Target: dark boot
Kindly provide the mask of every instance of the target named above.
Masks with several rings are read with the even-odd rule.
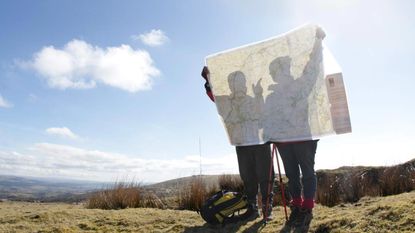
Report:
[[[289,217],[284,226],[280,231],[280,233],[290,233],[294,227],[295,221],[296,221],[298,216],[300,212],[300,207],[294,206],[290,206],[291,212]]]
[[[313,218],[312,209],[309,209],[301,208],[298,214],[298,216],[294,224],[294,233],[307,233],[309,229],[312,218]]]
[[[248,203],[248,206],[247,211],[240,216],[241,220],[250,221],[254,220],[259,217],[259,213],[257,204],[255,203]]]

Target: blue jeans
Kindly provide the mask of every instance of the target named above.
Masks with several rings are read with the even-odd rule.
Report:
[[[292,198],[297,198],[302,196],[301,194],[303,190],[303,195],[305,199],[314,199],[317,186],[316,174],[314,168],[315,160],[315,156],[317,145],[318,140],[311,140],[307,141],[282,144],[278,144],[278,150],[281,156],[284,166],[286,175],[289,181],[288,184],[288,189],[290,194]],[[301,170],[302,177],[300,177],[300,168]]]

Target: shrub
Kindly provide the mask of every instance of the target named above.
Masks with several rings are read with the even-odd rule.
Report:
[[[240,177],[241,176],[234,175],[224,174],[220,176],[219,175],[218,180],[219,188],[222,190],[226,190],[239,192],[243,192],[244,188],[244,185]]]
[[[364,196],[379,196],[394,195],[415,190],[415,159],[402,164],[389,167],[345,167],[333,170],[318,171],[317,173],[318,187],[316,196],[318,202],[324,205],[331,206],[346,202],[355,202]]]
[[[180,190],[178,197],[178,201],[179,209],[193,210],[196,211],[200,210],[201,207],[204,201],[209,197],[206,185],[202,177],[200,176],[193,176],[190,182],[190,185],[186,187],[182,190]]]
[[[153,194],[146,191],[143,188],[139,183],[133,182],[128,183],[124,182],[120,182],[116,181],[112,186],[97,192],[91,194],[86,203],[86,208],[111,209],[137,208],[140,207],[164,208],[164,204],[158,197]]]
[[[152,208],[165,209],[166,207],[166,206],[162,200],[155,194],[151,192],[145,192],[144,197],[142,201],[142,205],[139,207]]]
[[[410,191],[415,189],[415,160],[413,160],[408,162],[401,165],[385,168],[383,172],[382,183],[381,181],[382,186],[382,190],[385,195],[390,195],[397,194]]]
[[[352,181],[353,189],[355,194],[355,198],[351,201],[356,201],[360,199],[361,197],[366,196],[382,196],[381,182],[380,182],[383,169],[374,168],[371,168],[367,169],[362,172],[355,174]]]

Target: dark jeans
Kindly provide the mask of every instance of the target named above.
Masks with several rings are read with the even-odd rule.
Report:
[[[317,145],[318,140],[309,140],[311,141],[298,142],[294,143],[278,144],[278,150],[280,154],[283,161],[284,166],[286,175],[289,181],[288,184],[288,189],[290,194],[292,198],[297,198],[301,197],[301,192],[303,187],[303,195],[305,199],[314,199],[317,185],[317,182],[314,168],[315,160],[315,156]],[[300,183],[300,168],[302,176]]]
[[[262,197],[262,202],[265,206],[266,200],[267,195],[270,198],[267,200],[272,200],[273,194],[273,181],[275,176],[273,167],[271,159],[271,150],[269,144],[262,144],[264,145],[241,146],[237,146],[236,150],[238,161],[240,175],[245,187],[245,193],[247,196],[249,202],[256,205],[257,201],[258,185],[260,189]],[[271,168],[271,181],[270,178],[270,166]],[[267,186],[271,184],[271,187]],[[267,192],[270,190],[270,193]],[[273,203],[269,202],[271,204]]]

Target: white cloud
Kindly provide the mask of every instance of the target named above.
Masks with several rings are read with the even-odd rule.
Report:
[[[70,88],[81,89],[94,88],[99,83],[122,89],[130,92],[134,92],[151,89],[153,78],[160,75],[160,71],[154,66],[153,61],[149,53],[144,50],[134,50],[128,45],[121,45],[118,47],[108,47],[104,49],[87,43],[85,41],[74,39],[66,44],[63,49],[58,49],[52,46],[48,46],[35,53],[32,60],[28,62],[20,62],[20,66],[24,68],[30,67],[45,78],[50,87],[62,89]]]
[[[0,107],[7,108],[12,107],[12,104],[7,101],[0,95]]]
[[[162,160],[160,159],[147,159],[116,153],[112,153],[95,150],[89,150],[70,146],[46,143],[38,143],[24,153],[14,152],[0,151],[0,171],[7,174],[18,175],[45,176],[50,176],[62,178],[73,178],[89,180],[108,181],[113,181],[121,177],[135,177],[136,181],[151,182],[157,182],[185,176],[199,174],[199,156],[190,156],[179,159]],[[211,174],[234,173],[238,173],[236,155],[231,154],[226,156],[205,158],[202,158],[202,168],[203,174]]]
[[[72,132],[69,128],[65,127],[54,127],[46,129],[46,133],[51,135],[55,135],[66,138],[73,139],[79,139],[80,137]]]
[[[162,30],[158,30],[154,29],[150,31],[150,32],[138,35],[139,36],[133,36],[133,39],[137,39],[142,41],[146,45],[155,47],[156,46],[160,46],[166,43],[169,39]]]

